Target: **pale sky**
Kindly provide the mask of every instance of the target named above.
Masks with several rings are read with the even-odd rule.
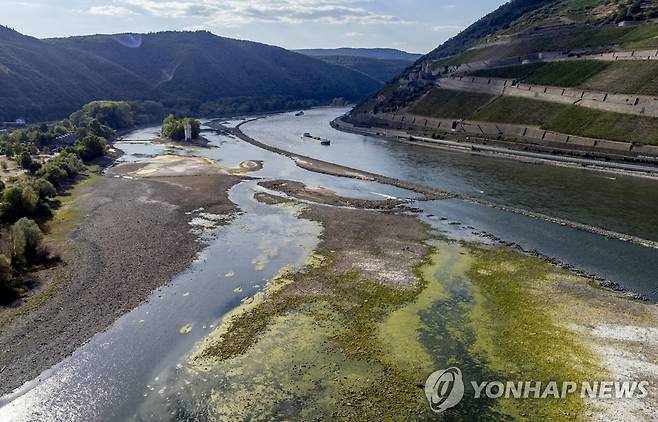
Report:
[[[505,0],[0,0],[0,24],[11,27],[25,34],[39,38],[102,33],[149,32],[168,30],[205,29],[222,36],[251,40],[288,48],[387,47],[422,53],[428,52],[479,18],[503,4]]]

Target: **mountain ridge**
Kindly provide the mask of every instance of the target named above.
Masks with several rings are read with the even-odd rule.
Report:
[[[327,103],[336,97],[344,97],[351,101],[358,101],[378,89],[380,83],[364,74],[277,47],[259,43],[220,37],[206,31],[171,31],[143,34],[105,34],[38,40],[3,26],[0,32],[0,120],[8,121],[23,117],[32,120],[48,120],[64,117],[90,101],[102,99],[117,100],[157,100],[186,114],[231,112],[246,104],[241,111],[259,111],[262,104],[272,109]]]
[[[584,150],[592,153],[636,155],[653,149],[638,146],[658,145],[658,83],[658,31],[658,6],[651,1],[597,0],[584,2],[577,0],[513,0],[474,23],[461,33],[441,45],[409,67],[378,92],[357,106],[348,117],[361,124],[393,126],[436,138],[460,132],[464,136],[514,140],[517,145],[534,145],[565,150]],[[428,126],[430,119],[452,119],[463,122],[459,128]],[[554,141],[544,139],[549,131]],[[600,142],[596,140],[608,140],[618,143]],[[602,151],[604,145],[611,151]]]
[[[326,57],[330,56],[347,57],[359,57],[383,60],[402,60],[410,62],[413,62],[423,56],[422,54],[412,53],[397,49],[389,48],[363,48],[341,47],[342,48],[326,49],[298,49],[293,51],[303,54],[316,57]]]

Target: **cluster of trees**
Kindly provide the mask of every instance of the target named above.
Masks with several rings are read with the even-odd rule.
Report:
[[[44,222],[53,215],[52,206],[54,197],[66,188],[75,177],[86,169],[84,164],[106,154],[107,140],[114,134],[114,127],[121,128],[134,122],[130,107],[120,102],[103,102],[89,105],[67,119],[48,125],[42,125],[17,130],[0,138],[0,148],[8,158],[14,158],[20,167],[27,170],[26,174],[9,178],[6,184],[0,181],[0,302],[4,302],[13,297],[13,287],[22,274],[47,255],[47,251],[41,248],[42,233],[37,222]],[[54,148],[53,140],[59,136],[75,134],[76,142],[62,148],[60,152],[43,160],[33,159],[36,154],[49,152],[47,148]]]
[[[74,131],[75,129],[69,120],[64,120],[51,124],[42,124],[15,130],[11,132],[0,135],[0,148],[6,156],[11,158],[16,155],[20,155],[23,151],[27,151],[32,154],[36,154],[40,152],[49,153],[52,147],[54,140],[58,137]]]
[[[10,178],[6,184],[0,181],[0,304],[9,301],[14,295],[12,288],[22,274],[47,255],[47,251],[40,248],[42,234],[36,221],[44,221],[53,216],[52,202],[58,191],[64,188],[67,182],[86,168],[78,154],[68,151],[63,151],[38,167],[37,172]]]
[[[10,226],[3,228],[0,234],[0,274],[0,302],[4,302],[8,300],[13,296],[11,288],[16,281],[16,277],[28,269],[35,263],[42,260],[47,254],[47,250],[42,247],[43,234],[36,222],[28,218],[23,217]]]
[[[200,121],[190,118],[176,119],[173,115],[169,115],[163,122],[162,130],[161,133],[163,137],[176,141],[181,141],[185,140],[185,126],[190,124],[191,130],[191,135],[192,139],[198,139],[200,134]]]

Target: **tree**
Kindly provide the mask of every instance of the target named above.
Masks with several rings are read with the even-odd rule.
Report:
[[[11,232],[11,246],[12,262],[21,265],[25,265],[33,260],[37,256],[37,252],[43,238],[43,234],[39,227],[33,220],[23,217],[16,222],[12,227]]]
[[[15,184],[5,189],[2,193],[2,220],[9,223],[12,223],[24,216],[30,216],[34,215],[38,208],[39,204],[39,194],[30,186],[23,186],[19,184]]]
[[[116,130],[130,127],[134,125],[134,120],[131,108],[127,102],[119,101],[95,101],[85,105],[81,110],[72,114],[70,119],[78,126],[85,126],[88,121],[92,119],[97,119],[101,124]]]
[[[76,152],[81,159],[85,161],[90,161],[96,158],[104,156],[107,150],[107,145],[105,139],[93,134],[88,134],[76,143]]]
[[[183,141],[185,138],[185,127],[188,123],[191,127],[191,135],[192,139],[198,139],[200,132],[200,121],[191,118],[177,119],[171,114],[164,120],[161,133],[163,137],[176,141]]]
[[[19,160],[19,164],[22,168],[26,170],[31,171],[34,165],[34,163],[30,154],[28,151],[23,151],[20,156]]]

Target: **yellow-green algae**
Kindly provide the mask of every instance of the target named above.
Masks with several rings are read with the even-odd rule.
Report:
[[[474,301],[469,322],[475,334],[475,341],[470,350],[471,355],[479,357],[494,373],[500,374],[503,380],[516,381],[523,380],[548,382],[553,381],[568,381],[579,382],[605,379],[605,373],[596,356],[585,346],[577,333],[560,324],[551,314],[551,310],[547,306],[546,297],[551,295],[550,284],[545,282],[560,269],[535,258],[524,256],[505,248],[487,249],[471,247],[470,252],[475,258],[474,264],[466,273],[475,288]],[[585,407],[578,394],[562,399],[502,399],[495,402],[497,410],[516,419],[526,415],[530,419],[555,420],[565,420],[580,419],[584,417]]]
[[[550,294],[551,281],[560,270],[538,259],[527,257],[505,248],[490,249],[439,242],[415,268],[416,288],[397,290],[363,278],[356,272],[332,273],[333,256],[314,254],[304,269],[295,273],[286,270],[261,295],[228,318],[192,357],[191,368],[222,379],[213,386],[207,410],[210,419],[248,418],[258,420],[276,417],[287,419],[393,420],[422,420],[435,417],[428,409],[422,386],[430,372],[450,366],[462,367],[468,385],[469,381],[577,381],[602,379],[603,373],[594,356],[562,321],[557,321],[543,297]],[[451,420],[523,419],[578,420],[584,418],[584,405],[576,395],[564,400],[524,400],[518,399],[474,400],[472,396],[441,416]],[[323,288],[319,294],[308,294],[319,282]]]

